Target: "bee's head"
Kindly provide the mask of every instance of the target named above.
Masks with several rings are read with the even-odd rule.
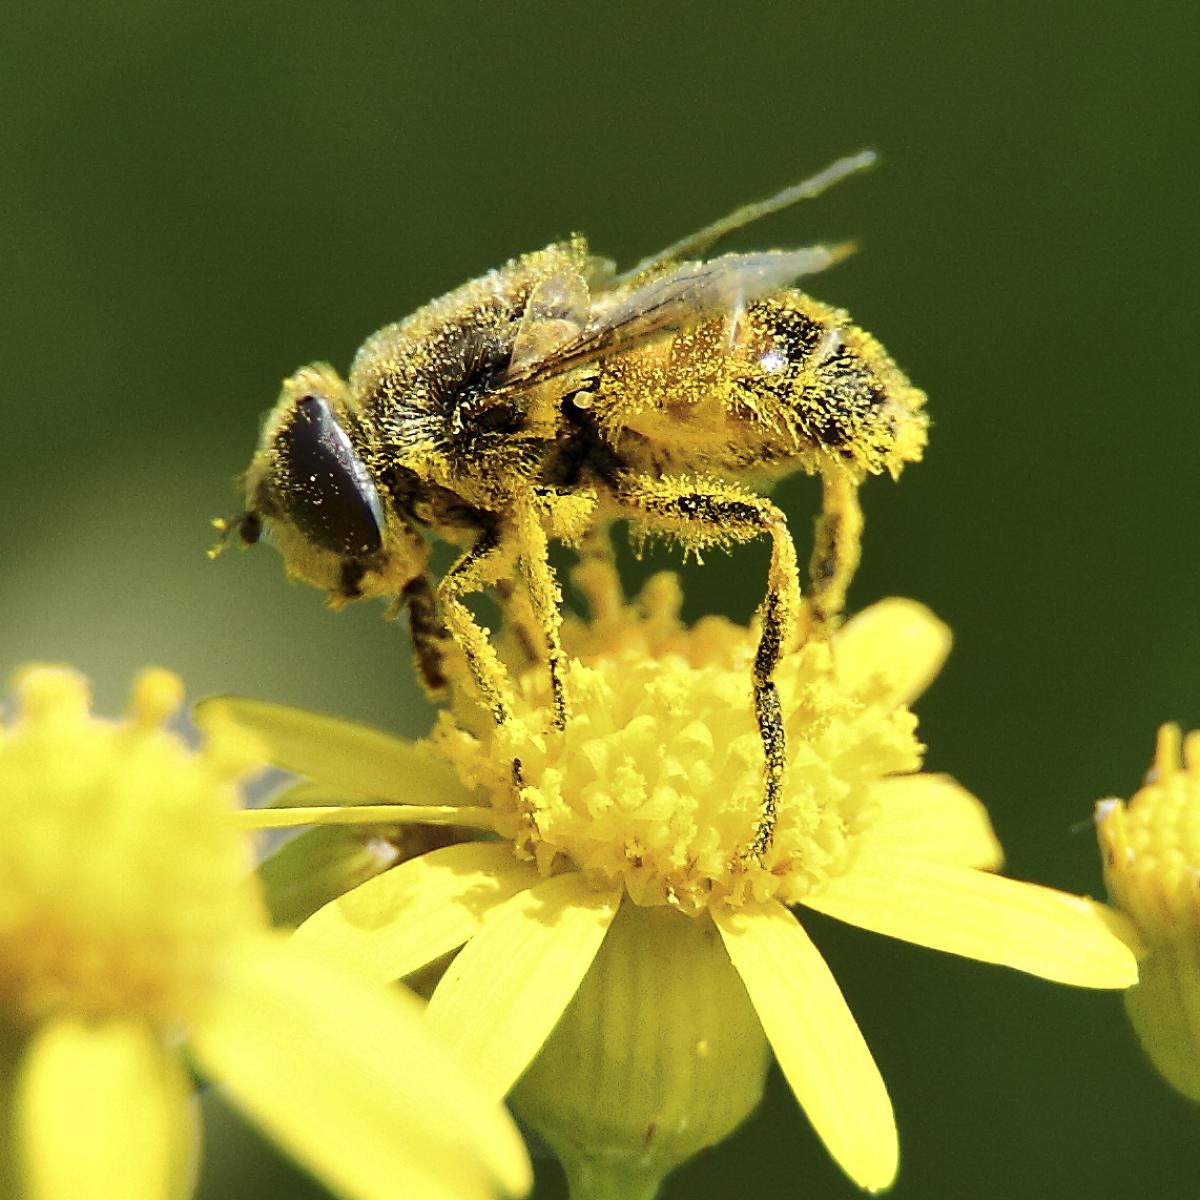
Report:
[[[423,537],[376,486],[367,429],[343,382],[332,368],[320,363],[304,368],[285,381],[280,398],[264,422],[259,446],[246,475],[246,510],[235,526],[244,545],[258,541],[264,529],[282,554],[288,575],[325,590],[334,605],[361,596],[396,597],[427,568],[428,548]]]

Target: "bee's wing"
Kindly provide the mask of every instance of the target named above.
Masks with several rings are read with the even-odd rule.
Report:
[[[848,244],[834,247],[814,246],[798,250],[726,255],[707,261],[681,263],[638,284],[601,293],[594,299],[587,322],[572,335],[559,337],[557,344],[540,347],[545,352],[515,358],[498,384],[505,389],[543,382],[607,353],[626,349],[693,325],[779,290],[799,277],[821,271],[847,255],[853,248]]]
[[[587,324],[591,313],[591,300],[587,280],[579,272],[565,267],[542,280],[531,291],[518,327],[507,372],[508,377],[519,376],[533,365],[551,360],[562,347],[578,340]]]

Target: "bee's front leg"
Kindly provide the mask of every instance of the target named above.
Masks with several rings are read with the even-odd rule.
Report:
[[[429,574],[420,574],[406,585],[393,610],[395,616],[402,610],[407,610],[413,650],[418,676],[429,698],[435,701],[441,700],[446,694],[450,669],[446,659],[453,651],[448,631],[440,616]]]
[[[815,637],[827,637],[844,611],[848,588],[860,562],[863,516],[858,494],[860,483],[845,471],[835,467],[822,472],[823,504],[821,513],[816,522],[814,549],[810,562],[811,589],[809,598],[810,612],[809,634]]]

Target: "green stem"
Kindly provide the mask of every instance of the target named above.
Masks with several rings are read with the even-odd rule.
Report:
[[[564,1165],[568,1183],[569,1200],[656,1200],[662,1180],[661,1170],[645,1169],[625,1161],[607,1160],[573,1155]]]

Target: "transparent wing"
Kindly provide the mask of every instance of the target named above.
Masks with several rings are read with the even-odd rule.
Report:
[[[655,254],[644,259],[618,278],[618,282],[633,280],[656,271],[668,263],[697,257],[711,245],[728,234],[804,200],[817,197],[846,177],[874,166],[877,160],[876,152],[868,149],[836,161],[811,177],[783,189],[771,197],[742,206],[700,230],[681,239]]]
[[[760,299],[801,277],[824,270],[852,252],[852,244],[829,247],[819,245],[792,251],[775,251],[752,254],[729,254],[703,262],[683,262],[642,282],[600,293],[593,301],[587,322],[571,334],[558,324],[554,344],[535,347],[543,353],[523,354],[520,361],[513,361],[498,384],[504,390],[543,382],[613,351],[627,349]]]
[[[591,300],[587,280],[576,271],[565,268],[542,280],[531,292],[518,328],[508,369],[509,376],[518,376],[534,364],[551,360],[561,348],[579,339],[590,318]]]

